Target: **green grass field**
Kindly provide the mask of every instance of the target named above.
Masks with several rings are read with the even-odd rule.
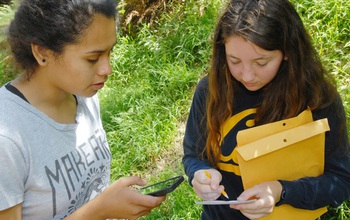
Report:
[[[114,73],[110,78],[106,86],[100,93],[102,117],[113,156],[112,167],[112,179],[115,180],[123,176],[138,175],[146,179],[151,183],[177,175],[184,175],[181,159],[182,155],[182,141],[185,123],[196,83],[205,74],[208,67],[211,50],[210,40],[222,2],[217,0],[186,0],[180,5],[175,5],[152,26],[144,24],[135,38],[125,36],[121,32],[111,60]],[[348,119],[350,115],[350,10],[350,2],[346,0],[292,0],[309,31],[326,67],[334,76],[337,80],[339,91],[343,99]],[[167,200],[144,219],[184,220],[200,218],[201,207],[193,203],[197,198],[186,181],[179,188],[167,196]],[[0,76],[2,84],[13,77],[13,69],[8,63],[6,47],[1,43],[4,39],[1,34],[0,41]],[[349,202],[345,202],[341,207],[331,209],[328,213],[321,217],[322,220],[345,219],[350,219],[350,213]],[[6,26],[13,13],[12,8],[4,7],[0,9],[0,28]]]

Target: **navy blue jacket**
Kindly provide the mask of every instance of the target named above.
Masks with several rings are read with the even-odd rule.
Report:
[[[346,130],[342,133],[338,131],[340,126],[346,127],[346,118],[343,106],[339,97],[330,107],[320,110],[316,110],[312,112],[314,120],[328,118],[328,122],[331,130],[326,132],[325,155],[325,165],[324,174],[318,177],[308,178],[304,178],[293,181],[287,181],[281,180],[286,192],[284,200],[279,204],[288,204],[297,208],[313,210],[329,205],[335,207],[341,205],[342,202],[350,198],[350,158],[347,150],[349,150],[349,142]],[[183,144],[184,150],[183,164],[190,183],[196,170],[212,168],[203,156],[206,140],[206,103],[208,92],[208,78],[204,77],[198,84],[194,95],[192,104],[187,122],[185,135]],[[236,147],[236,136],[238,131],[248,128],[255,115],[253,111],[261,101],[261,91],[252,92],[247,90],[242,86],[239,93],[235,94],[235,98],[233,111],[233,117],[237,117],[237,121],[231,130],[225,137],[221,146],[222,156],[230,156]],[[220,161],[219,171],[222,175],[222,180],[221,184],[225,186],[225,190],[231,199],[237,198],[243,191],[243,187],[240,175],[234,171],[238,168],[238,164],[233,159],[228,161]],[[202,219],[207,220],[223,220],[227,219],[244,220],[248,219],[239,212],[226,206],[203,206]],[[334,112],[341,112],[337,116]],[[226,199],[221,196],[217,199]]]

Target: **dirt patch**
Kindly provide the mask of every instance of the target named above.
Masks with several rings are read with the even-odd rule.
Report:
[[[165,170],[173,170],[175,174],[176,173],[183,173],[182,156],[183,158],[183,139],[185,132],[185,126],[186,128],[185,122],[179,122],[177,126],[177,130],[172,146],[163,150],[161,154],[160,153],[161,157],[156,159],[154,163],[157,165],[155,166],[142,176],[146,179],[148,179],[156,173],[160,173]]]

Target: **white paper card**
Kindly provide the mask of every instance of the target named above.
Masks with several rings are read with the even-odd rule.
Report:
[[[221,205],[238,204],[242,204],[251,203],[255,201],[256,201],[256,199],[252,199],[252,200],[241,201],[233,200],[225,201],[221,200],[209,201],[195,201],[196,204],[203,205]]]

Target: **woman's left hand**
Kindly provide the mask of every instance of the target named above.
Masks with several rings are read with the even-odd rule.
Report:
[[[261,184],[256,185],[253,187],[244,191],[237,199],[239,201],[243,201],[255,198],[256,200],[255,202],[244,204],[239,204],[235,205],[231,204],[230,207],[235,209],[240,210],[243,215],[250,219],[255,219],[267,216],[272,213],[273,210],[276,203],[279,201],[282,189],[282,185],[277,181],[273,181],[269,182],[265,182]]]

